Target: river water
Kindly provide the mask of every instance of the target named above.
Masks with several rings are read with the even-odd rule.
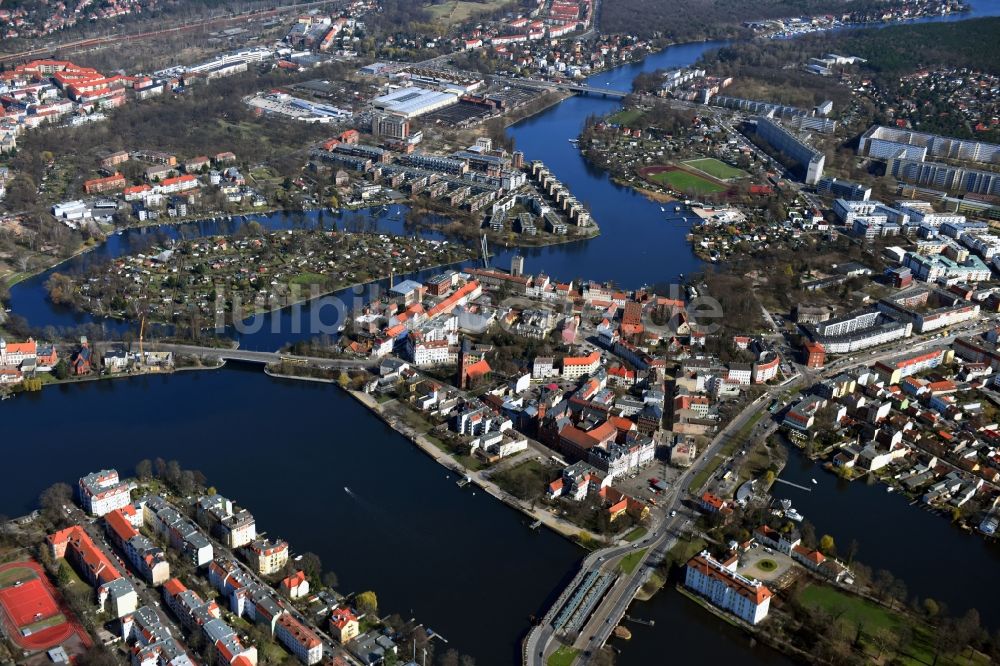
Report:
[[[89,470],[113,465],[128,473],[140,458],[162,456],[203,471],[222,493],[233,496],[256,514],[260,528],[289,540],[298,551],[313,550],[340,576],[342,590],[375,589],[385,611],[417,616],[483,665],[515,663],[528,616],[544,609],[571,574],[581,554],[574,546],[550,533],[529,531],[522,516],[480,493],[458,489],[453,478],[334,386],[266,378],[258,369],[231,364],[226,369],[58,387],[3,403],[5,418],[5,469],[40,470],[8,476],[0,487],[0,512],[12,515],[31,510],[41,489],[57,480],[71,481]],[[603,232],[588,242],[524,250],[527,270],[566,280],[582,277],[614,281],[627,288],[675,280],[700,268],[684,239],[689,224],[589,167],[572,143],[588,115],[609,113],[619,103],[597,97],[573,97],[509,129],[527,159],[542,159],[592,211]],[[855,483],[840,485],[824,474],[813,492],[795,491],[794,503],[822,532],[832,533],[843,548],[853,537],[860,542],[859,558],[874,567],[890,569],[906,581],[912,593],[943,599],[956,612],[975,605],[992,626],[1000,623],[996,607],[998,552],[884,491]],[[620,664],[662,663],[666,658],[770,664],[788,661],[771,650],[750,647],[745,637],[674,592],[667,591],[633,609],[635,615],[656,620],[655,628],[633,626],[634,640],[621,645]],[[93,319],[52,306],[44,296],[45,273],[13,288],[11,307],[36,326],[70,327]],[[643,61],[591,77],[590,84],[628,91],[636,73],[690,64],[718,42],[674,46]],[[358,220],[390,233],[404,233],[399,206],[384,214],[278,214],[256,218],[273,229]],[[308,306],[261,317],[259,330],[237,335],[243,348],[272,350],[307,333],[291,333],[293,320],[311,316]],[[58,269],[71,270],[139,248],[164,234],[177,236],[179,227],[128,231]],[[783,477],[800,482],[822,474],[813,464],[793,456]],[[206,222],[182,227],[188,233],[203,235],[232,231],[234,222]],[[976,1],[971,16],[1000,15],[1000,0]],[[514,251],[500,248],[495,263],[504,266]],[[105,321],[110,333],[123,326]]]

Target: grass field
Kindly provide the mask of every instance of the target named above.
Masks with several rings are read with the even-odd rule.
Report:
[[[647,549],[639,549],[623,557],[619,563],[619,567],[622,572],[627,575],[633,573]]]
[[[570,666],[576,658],[578,651],[568,646],[561,646],[548,658],[547,666]]]
[[[443,22],[449,26],[469,20],[473,15],[498,9],[508,4],[510,0],[488,0],[484,2],[468,2],[461,0],[456,0],[440,4],[425,6],[435,22]]]
[[[26,635],[30,635],[41,631],[48,628],[60,625],[67,621],[65,616],[63,614],[59,613],[26,626],[22,628],[22,632]]]
[[[725,191],[725,187],[710,181],[695,174],[681,170],[672,170],[649,175],[649,179],[656,183],[676,191],[695,194],[711,194]]]
[[[632,542],[640,539],[647,534],[647,528],[640,526],[635,528],[625,535],[625,541]]]
[[[608,123],[615,124],[622,126],[629,126],[641,117],[644,112],[640,109],[633,108],[629,109],[626,109],[614,114],[608,118]]]
[[[703,172],[718,179],[725,180],[744,177],[749,174],[741,170],[730,166],[714,158],[704,158],[685,161],[682,164]]]
[[[0,588],[4,588],[12,585],[17,581],[25,582],[34,579],[38,577],[35,571],[27,567],[14,567],[0,571]]]
[[[898,625],[899,617],[891,613],[886,609],[862,598],[845,594],[831,587],[818,585],[809,585],[801,593],[800,600],[804,605],[816,608],[821,608],[830,613],[836,615],[841,614],[842,620],[853,625],[862,624],[867,632],[874,632],[880,629],[890,629]]]
[[[321,274],[309,272],[304,272],[288,280],[291,284],[295,284],[307,286],[315,284],[318,285],[322,285],[327,280],[327,276]]]
[[[804,605],[822,609],[839,618],[847,633],[851,633],[860,625],[862,629],[862,643],[869,657],[874,658],[880,650],[871,639],[879,631],[895,631],[908,624],[912,627],[914,640],[905,649],[896,653],[896,662],[914,666],[938,664],[936,666],[972,666],[991,663],[986,655],[968,649],[957,656],[935,655],[934,642],[930,627],[908,616],[892,611],[866,599],[845,593],[826,585],[808,585],[801,593],[799,599]]]

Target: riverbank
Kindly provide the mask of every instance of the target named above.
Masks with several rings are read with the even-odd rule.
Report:
[[[468,469],[431,441],[425,434],[417,432],[386,413],[382,405],[368,394],[362,391],[346,390],[349,394],[387,425],[413,443],[436,462],[446,468],[469,479],[471,484],[478,487],[506,505],[518,511],[576,544],[581,535],[586,534],[592,540],[598,540],[599,536],[587,530],[552,515],[548,512],[525,505],[484,476],[482,472]]]

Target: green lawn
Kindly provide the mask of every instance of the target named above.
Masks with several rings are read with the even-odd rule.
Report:
[[[706,173],[716,178],[723,180],[745,177],[747,173],[740,169],[728,165],[714,158],[697,159],[685,161],[683,164]]]
[[[329,278],[321,274],[309,272],[305,272],[300,274],[299,274],[289,280],[290,284],[307,285],[314,285],[312,284],[322,285]]]
[[[549,658],[547,662],[547,666],[570,666],[576,658],[578,654],[578,651],[569,646],[560,646]]]
[[[614,114],[607,119],[609,123],[627,127],[643,116],[643,110],[635,108],[626,109]]]
[[[633,573],[642,558],[648,549],[640,549],[634,551],[623,557],[619,563],[619,569],[626,575]]]
[[[45,629],[61,625],[66,622],[65,616],[61,614],[57,614],[50,617],[38,621],[23,628],[28,630],[32,633],[36,633]]]
[[[860,597],[845,594],[834,588],[823,585],[809,585],[801,593],[800,600],[804,605],[821,608],[834,615],[839,615],[843,621],[849,622],[853,627],[860,623],[868,634],[881,629],[891,629],[899,624],[901,620],[899,616],[876,604]]]
[[[24,582],[35,579],[38,577],[35,571],[26,567],[14,567],[0,572],[0,588],[5,588],[10,586],[19,580]]]
[[[725,191],[725,187],[691,173],[681,170],[667,171],[654,174],[648,177],[653,181],[677,191],[695,194],[711,194]]]
[[[632,530],[624,537],[626,541],[632,542],[640,539],[647,534],[647,528],[640,526]]]
[[[897,662],[914,666],[930,666],[935,663],[939,666],[972,666],[991,663],[985,654],[968,650],[957,656],[939,655],[935,658],[935,650],[931,627],[907,616],[885,608],[872,601],[842,592],[829,586],[812,584],[806,587],[801,593],[799,599],[804,605],[822,609],[838,617],[848,632],[852,632],[860,625],[862,629],[862,644],[868,656],[874,658],[880,650],[871,638],[880,630],[895,631],[908,623],[912,625],[914,640],[906,648],[895,655]]]
[[[765,572],[771,572],[776,570],[778,565],[774,560],[768,559],[764,559],[758,561],[756,565],[761,570]]]
[[[503,7],[508,4],[510,0],[488,0],[484,2],[472,2],[461,0],[457,0],[424,7],[431,15],[435,22],[442,22],[449,26],[467,21],[476,14],[492,11]]]

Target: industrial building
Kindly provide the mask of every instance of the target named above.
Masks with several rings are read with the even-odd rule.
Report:
[[[398,89],[385,95],[372,99],[371,104],[374,111],[400,116],[407,119],[411,119],[455,104],[460,100],[455,92],[442,92],[416,87],[407,87]]]

